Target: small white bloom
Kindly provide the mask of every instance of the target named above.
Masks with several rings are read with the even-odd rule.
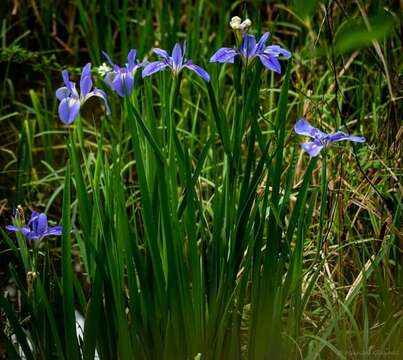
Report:
[[[108,64],[104,62],[104,63],[101,64],[97,69],[98,73],[103,77],[104,76],[108,73],[112,71],[112,69]]]
[[[232,16],[230,23],[230,27],[235,30],[239,30],[240,28],[241,23],[242,19],[240,17],[236,16],[235,16],[233,18]]]
[[[248,19],[246,19],[239,25],[239,29],[243,31],[245,31],[249,28],[250,28],[252,24],[251,20],[247,18]]]

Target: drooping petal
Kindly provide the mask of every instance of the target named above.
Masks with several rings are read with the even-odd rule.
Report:
[[[55,226],[53,227],[49,227],[44,235],[45,236],[61,236],[62,234],[62,226]]]
[[[47,231],[48,225],[47,217],[45,213],[41,213],[38,218],[35,231],[39,236]]]
[[[241,54],[247,59],[249,59],[255,55],[256,45],[256,40],[254,36],[249,34],[245,34],[243,38],[242,45],[241,43],[240,50]]]
[[[117,73],[113,71],[112,71],[110,72],[109,72],[105,75],[104,80],[107,85],[113,90],[113,86],[112,84],[115,77]]]
[[[220,49],[211,57],[209,61],[211,62],[226,63],[234,63],[234,57],[238,55],[239,55],[239,53],[237,49],[224,47]]]
[[[10,231],[19,232],[20,230],[21,229],[16,226],[12,225],[6,225],[5,228]]]
[[[312,138],[314,138],[318,140],[326,140],[328,136],[329,135],[314,127],[309,124],[309,122],[302,118],[298,120],[294,127],[295,132],[300,135],[308,136]]]
[[[126,95],[130,95],[133,89],[134,83],[134,79],[132,74],[128,72],[121,72],[117,74],[116,75],[112,83],[112,88],[117,92],[120,97],[124,97]]]
[[[105,105],[106,114],[109,115],[111,114],[110,108],[108,104],[107,97],[106,93],[102,90],[97,88],[93,88],[95,89],[90,93],[87,95],[92,96],[96,96],[102,99]]]
[[[263,54],[262,53],[258,55],[258,56],[264,66],[268,69],[280,74],[281,72],[281,67],[280,63],[276,58],[269,55]]]
[[[16,232],[20,232],[25,236],[27,236],[30,232],[30,228],[28,226],[24,225],[23,227],[19,227],[12,225],[8,225],[4,227],[10,231]]]
[[[31,234],[31,230],[28,226],[24,225],[21,230],[22,233],[26,238],[30,232]]]
[[[309,122],[302,118],[298,120],[294,126],[294,130],[297,134],[306,136],[313,137],[313,131],[315,128],[308,123]]]
[[[132,92],[134,87],[134,78],[133,73],[129,72],[128,72],[125,77],[124,82],[126,91],[129,96]]]
[[[169,58],[169,54],[165,50],[158,48],[153,48],[152,52],[157,55],[163,58],[164,59],[165,59]]]
[[[204,69],[197,65],[193,64],[191,60],[190,60],[183,66],[191,70],[196,73],[196,74],[202,78],[207,82],[211,81],[210,80],[210,77],[208,73]]]
[[[56,98],[61,101],[62,100],[67,97],[70,96],[71,92],[68,88],[64,86],[57,89],[55,93],[56,94]]]
[[[70,97],[71,98],[66,98],[64,99],[60,102],[58,110],[59,116],[62,122],[66,125],[70,125],[75,119],[78,116],[80,108],[80,101],[77,99]]]
[[[306,142],[301,144],[302,149],[306,152],[312,157],[316,157],[321,152],[324,147],[324,145],[319,144],[321,143],[311,142]]]
[[[179,43],[176,43],[174,47],[172,52],[173,68],[176,70],[181,68],[182,67],[183,55],[181,45],[180,47]]]
[[[169,65],[161,61],[155,61],[157,62],[152,62],[145,66],[142,72],[142,76],[143,78],[151,75],[157,72],[164,70],[164,69]]]
[[[363,137],[352,136],[347,134],[343,132],[337,132],[335,133],[330,135],[329,138],[329,144],[331,144],[335,142],[346,140],[362,143],[366,141],[367,140]]]
[[[25,234],[26,238],[31,241],[39,240],[40,238],[40,236],[38,234],[33,231],[29,231],[29,232]]]
[[[259,41],[257,42],[256,47],[256,54],[257,54],[264,51],[266,43],[270,35],[270,33],[269,32],[265,32],[261,37]]]
[[[272,56],[277,57],[281,55],[288,59],[292,56],[291,52],[283,48],[278,45],[272,45],[265,47],[264,52],[264,53]]]
[[[120,97],[122,97],[125,95],[124,86],[124,81],[123,76],[125,76],[121,73],[117,73],[112,83],[112,89],[117,92]]]

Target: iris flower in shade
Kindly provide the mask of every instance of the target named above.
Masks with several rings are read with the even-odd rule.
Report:
[[[192,60],[185,58],[186,45],[184,42],[183,49],[177,42],[173,49],[171,57],[165,50],[158,48],[153,48],[153,53],[159,56],[162,59],[159,61],[152,62],[145,66],[142,72],[142,78],[146,77],[163,70],[166,68],[170,68],[175,75],[178,75],[180,71],[184,68],[191,70],[207,82],[211,81],[208,73],[203,69],[197,65],[193,64]]]
[[[126,95],[130,95],[133,90],[134,84],[134,75],[137,69],[143,66],[143,63],[139,63],[136,59],[136,50],[132,48],[128,54],[127,63],[124,67],[120,67],[112,62],[110,56],[106,52],[102,52],[105,57],[109,63],[112,67],[112,71],[108,72],[105,77],[104,80],[112,90],[116,92],[120,97],[124,97],[126,93]]]
[[[52,227],[48,225],[47,217],[45,213],[40,213],[33,211],[30,219],[28,223],[20,226],[11,225],[7,225],[6,228],[7,230],[16,232],[20,232],[29,240],[39,240],[45,237],[50,236],[62,236],[62,226],[56,226]]]
[[[363,143],[367,140],[363,137],[352,136],[340,131],[330,134],[325,133],[318,129],[311,126],[305,119],[301,119],[297,121],[294,127],[295,133],[313,138],[313,141],[309,142],[302,143],[301,146],[311,157],[316,157],[323,149],[328,147],[334,143],[340,141],[346,140]]]
[[[227,63],[234,63],[234,58],[239,55],[247,65],[252,63],[257,57],[266,68],[277,73],[281,73],[281,66],[278,59],[280,55],[288,59],[292,56],[288,50],[284,49],[277,45],[272,45],[266,46],[266,43],[271,33],[265,32],[257,43],[254,35],[244,33],[240,49],[224,47],[220,49],[210,58],[210,62]]]
[[[80,108],[88,99],[94,96],[101,98],[105,105],[107,114],[110,114],[110,110],[107,101],[106,95],[104,91],[96,88],[92,90],[93,86],[91,75],[91,63],[89,63],[83,68],[80,80],[80,95],[76,88],[76,84],[69,79],[69,75],[67,70],[62,70],[62,75],[65,86],[61,87],[56,90],[56,96],[60,101],[58,112],[59,112],[59,116],[62,122],[67,125],[71,124],[79,114]]]

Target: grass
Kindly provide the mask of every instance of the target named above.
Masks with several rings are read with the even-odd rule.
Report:
[[[360,2],[308,1],[305,7],[288,3],[242,2],[171,2],[91,1],[77,0],[56,5],[50,1],[0,4],[3,17],[0,35],[0,154],[2,226],[11,223],[13,206],[46,211],[50,219],[63,225],[63,237],[27,243],[22,235],[0,230],[1,320],[0,350],[11,359],[80,359],[94,359],[95,351],[101,359],[319,359],[399,358],[403,351],[401,195],[401,92],[398,81],[401,70],[401,5],[386,1]],[[60,70],[67,66],[73,79],[77,82],[82,66],[90,60],[95,68],[103,62],[101,50],[107,50],[117,63],[123,64],[130,48],[137,48],[139,58],[152,57],[148,50],[156,45],[170,51],[175,42],[187,40],[188,57],[209,71],[212,80],[209,84],[186,70],[174,79],[168,71],[143,79],[138,72],[134,92],[123,100],[110,91],[94,71],[94,82],[107,91],[112,115],[105,116],[98,103],[87,103],[78,119],[69,127],[61,125],[54,90],[61,85]],[[247,68],[240,63],[220,65],[207,62],[216,49],[235,43],[228,22],[233,15],[250,16],[255,32],[271,31],[273,42],[293,51],[292,61],[282,61],[283,75],[272,74],[258,64]],[[341,130],[366,137],[366,144],[338,143],[313,160],[303,153],[292,127],[301,116],[327,132]],[[86,318],[83,334],[78,336],[75,323],[76,310]]]

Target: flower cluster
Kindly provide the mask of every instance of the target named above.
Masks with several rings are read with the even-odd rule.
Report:
[[[104,82],[121,97],[130,96],[134,88],[135,82],[135,72],[142,67],[142,79],[169,68],[175,77],[185,68],[192,71],[206,82],[210,82],[210,76],[206,70],[186,58],[186,43],[182,45],[176,43],[170,56],[167,51],[156,47],[151,51],[160,58],[152,62],[139,62],[136,58],[137,53],[135,49],[130,50],[127,57],[127,63],[122,67],[114,63],[109,55],[105,51],[103,54],[110,66],[104,63],[98,68],[98,72],[104,77]],[[241,31],[243,39],[240,48],[221,48],[210,58],[210,62],[233,63],[235,56],[240,55],[246,65],[250,65],[255,58],[259,58],[263,65],[268,69],[281,74],[281,66],[278,59],[281,55],[287,59],[291,58],[291,53],[277,45],[265,46],[270,34],[266,32],[257,43],[254,36],[246,33],[247,29],[251,26],[251,22],[248,18],[243,21],[238,17],[232,17],[230,25],[233,29]],[[75,83],[70,80],[67,70],[63,70],[62,74],[64,85],[56,90],[56,97],[60,100],[59,109],[59,117],[64,124],[69,125],[79,116],[80,109],[87,100],[94,96],[100,97],[105,105],[107,116],[110,112],[105,92],[96,88],[92,89],[91,66],[89,62],[82,70],[80,82],[80,95],[76,89]]]
[[[153,48],[152,53],[158,56],[159,60],[151,62],[145,61],[141,62],[136,59],[137,53],[135,49],[130,50],[127,57],[127,63],[122,67],[114,63],[109,55],[105,51],[103,54],[109,64],[102,64],[97,71],[102,75],[106,84],[121,97],[130,96],[134,89],[136,72],[142,67],[142,79],[169,68],[174,76],[178,76],[184,68],[192,71],[206,82],[210,82],[210,76],[206,70],[186,58],[186,41],[182,46],[176,42],[171,54],[160,48]],[[234,63],[236,57],[240,57],[245,66],[250,66],[258,59],[264,67],[276,73],[281,73],[280,58],[290,59],[292,55],[289,51],[277,45],[266,45],[271,33],[265,32],[257,42],[255,36],[247,33],[252,21],[248,19],[243,20],[236,16],[231,19],[230,26],[236,33],[240,47],[223,47],[216,51],[209,61],[213,63]],[[110,111],[105,92],[93,87],[91,75],[91,66],[89,62],[83,69],[80,80],[80,95],[76,89],[75,83],[70,81],[67,69],[62,72],[64,86],[56,90],[56,97],[60,100],[59,111],[59,116],[63,123],[67,125],[71,124],[79,114],[81,106],[90,98],[95,96],[101,98],[105,105],[107,115]],[[355,142],[364,142],[365,138],[348,135],[342,132],[337,132],[333,134],[327,134],[311,126],[305,119],[299,119],[294,128],[296,133],[310,137],[314,140],[300,145],[311,157],[316,157],[322,150],[339,141],[348,140]]]

